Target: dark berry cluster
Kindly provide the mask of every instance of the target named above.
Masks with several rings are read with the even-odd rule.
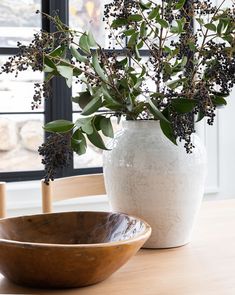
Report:
[[[219,86],[219,91],[227,95],[233,87],[235,83],[235,55],[233,52],[229,52],[225,42],[219,44],[213,41],[207,42],[207,48],[204,53],[203,63],[206,67],[205,76],[206,78],[210,78],[210,81]]]
[[[112,2],[105,5],[104,12],[104,20],[109,20],[112,18],[128,18],[131,14],[135,12],[139,2],[135,0],[113,0]]]
[[[201,1],[199,0],[196,0],[192,1],[194,8],[197,13],[198,14],[203,15],[214,14],[217,9],[217,7],[213,5],[211,1],[205,0]]]
[[[10,57],[8,61],[1,67],[2,72],[9,73],[16,72],[16,77],[20,71],[26,71],[29,67],[34,71],[43,71],[43,58],[44,54],[52,45],[53,41],[53,37],[47,33],[41,32],[35,34],[33,39],[28,46],[24,45],[19,42],[17,43],[18,49],[18,53],[15,55]]]
[[[47,137],[46,142],[41,145],[38,150],[39,154],[43,157],[42,162],[45,166],[45,182],[49,184],[49,180],[54,180],[54,178],[58,170],[69,165],[72,158],[72,152],[70,144],[71,139],[71,135],[66,133],[67,134],[63,134],[53,133]]]
[[[31,106],[32,110],[37,109],[38,109],[42,102],[42,99],[45,98],[45,99],[50,97],[51,89],[50,84],[45,82],[41,83],[35,83],[34,86],[34,90],[33,101],[31,102]]]
[[[172,111],[170,111],[170,117],[172,124],[175,137],[179,139],[179,141],[184,141],[184,146],[186,150],[187,153],[192,153],[192,148],[193,150],[194,146],[191,140],[191,136],[195,131],[193,113],[180,114],[176,112]]]
[[[213,125],[215,117],[215,111],[216,109],[212,101],[210,92],[209,88],[210,89],[206,82],[202,81],[201,82],[197,84],[193,99],[194,98],[197,102],[197,105],[194,111],[195,116],[196,115],[199,114],[205,116],[203,117],[207,117],[207,122],[209,125]]]

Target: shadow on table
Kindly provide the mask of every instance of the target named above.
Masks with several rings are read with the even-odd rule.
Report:
[[[0,283],[0,294],[9,294],[13,295],[18,294],[26,294],[24,295],[33,294],[57,294],[63,295],[64,294],[68,295],[70,294],[74,294],[74,293],[76,289],[62,289],[64,290],[58,289],[50,289],[52,290],[44,289],[37,289],[20,286],[13,283],[7,279],[5,278],[1,278]]]

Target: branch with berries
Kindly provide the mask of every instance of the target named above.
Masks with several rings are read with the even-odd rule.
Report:
[[[187,0],[161,0],[159,4],[149,0],[114,0],[109,4],[105,5],[104,20],[109,40],[109,48],[105,49],[97,43],[91,32],[76,31],[62,23],[57,15],[49,16],[44,14],[56,28],[53,33],[42,31],[35,35],[31,43],[26,46],[19,43],[19,53],[8,60],[2,67],[2,72],[17,74],[30,68],[47,74],[43,85],[36,84],[32,107],[37,108],[44,97],[50,97],[50,81],[55,77],[62,77],[66,80],[67,86],[71,87],[73,82],[82,84],[84,90],[71,99],[81,107],[81,118],[74,122],[59,120],[47,123],[44,130],[55,133],[40,149],[47,167],[47,181],[56,175],[53,169],[65,165],[70,157],[68,152],[72,150],[80,155],[85,154],[88,140],[99,149],[107,149],[102,136],[113,137],[112,118],[116,117],[119,122],[122,116],[129,120],[159,120],[162,131],[175,145],[178,140],[184,140],[187,153],[193,151],[191,136],[195,129],[195,123],[206,117],[208,124],[213,125],[216,108],[224,105],[235,83],[235,14],[234,1],[222,0],[218,7],[213,6],[211,1]],[[143,49],[149,52],[148,58],[141,55]],[[61,142],[57,158],[56,149],[57,141]],[[121,50],[115,51],[116,44]],[[196,26],[192,27],[195,19]]]

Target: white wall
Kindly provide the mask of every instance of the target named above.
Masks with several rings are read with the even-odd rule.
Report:
[[[208,126],[205,121],[200,124],[198,128],[198,132],[206,147],[208,156],[208,174],[205,193],[208,198],[235,198],[235,132],[233,128],[234,124],[235,104],[235,89],[234,89],[231,96],[227,100],[229,105],[217,111],[217,117],[214,126]],[[217,5],[221,4],[221,0],[212,0],[213,4]],[[223,6],[231,5],[232,1],[231,0],[227,0]]]
[[[235,132],[233,128],[234,124],[235,104],[235,89],[227,100],[229,105],[217,111],[217,117],[214,126],[208,126],[205,121],[198,126],[198,132],[201,138],[204,142],[207,150],[208,160],[208,173],[206,187],[206,196],[213,198],[235,198]]]

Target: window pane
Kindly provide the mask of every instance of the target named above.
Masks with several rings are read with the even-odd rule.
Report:
[[[31,107],[31,103],[33,99],[34,89],[34,83],[38,82],[39,84],[43,80],[43,76],[41,73],[30,71],[19,73],[19,77],[15,78],[14,74],[0,74],[0,112],[28,112],[32,111]],[[0,56],[0,67],[7,60],[8,56]],[[43,111],[43,101],[42,104],[36,111]]]
[[[41,158],[37,151],[39,146],[43,141],[43,131],[42,127],[43,123],[43,116],[39,114],[33,115],[0,115],[0,139],[1,137],[0,146],[0,172],[5,172],[38,170],[42,170],[43,166],[41,163]]]
[[[91,30],[94,36],[95,36],[95,40],[102,46],[106,48],[111,47],[120,48],[124,47],[117,44],[113,39],[109,45],[108,32],[109,31],[105,31],[105,22],[103,21],[103,17],[104,5],[110,2],[110,0],[69,0],[70,20],[70,26],[75,29],[79,31],[84,31]]]
[[[36,10],[41,9],[40,0],[0,0],[0,28],[1,32],[0,37],[0,47],[14,47],[18,41],[22,41],[27,42],[32,38],[34,33],[40,29],[41,23],[41,19],[39,14],[35,14]]]
[[[75,78],[72,85],[72,97],[74,97],[78,96],[78,93],[86,90],[86,88],[85,84],[76,83],[76,82]],[[73,102],[72,105],[73,111],[81,111],[81,109],[78,104],[78,103]]]

